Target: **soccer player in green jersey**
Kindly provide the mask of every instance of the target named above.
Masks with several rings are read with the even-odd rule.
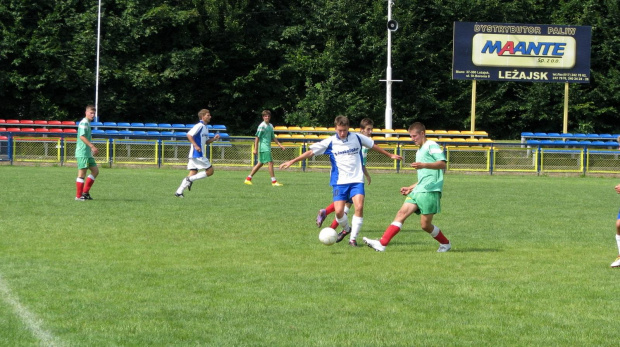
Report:
[[[77,161],[78,171],[78,176],[76,180],[76,194],[75,201],[93,200],[89,192],[99,172],[97,165],[93,156],[97,154],[98,150],[92,142],[91,129],[90,122],[94,120],[96,110],[94,105],[87,105],[85,111],[85,116],[81,121],[78,126],[75,156]],[[84,180],[88,169],[92,173]]]
[[[277,181],[274,174],[273,161],[271,151],[271,142],[275,141],[280,148],[284,150],[284,148],[275,136],[273,126],[270,122],[271,114],[270,110],[264,110],[262,113],[263,122],[258,127],[255,140],[253,154],[258,156],[258,163],[253,168],[250,173],[246,178],[244,182],[247,185],[252,185],[252,178],[257,171],[265,164],[268,164],[268,168],[271,179],[272,186],[282,186],[282,184]]]
[[[451,248],[450,241],[446,238],[438,227],[432,224],[433,216],[440,212],[440,202],[443,186],[443,171],[446,167],[446,158],[442,149],[436,142],[426,139],[425,127],[422,123],[416,122],[411,125],[408,130],[411,138],[419,148],[416,154],[416,161],[410,165],[417,170],[418,178],[417,183],[407,187],[400,188],[400,193],[407,196],[405,201],[391,224],[385,231],[380,240],[374,240],[364,237],[363,239],[366,244],[377,251],[384,251],[389,242],[401,229],[406,219],[413,213],[421,215],[420,222],[422,229],[428,233],[441,244],[437,252],[448,252]]]

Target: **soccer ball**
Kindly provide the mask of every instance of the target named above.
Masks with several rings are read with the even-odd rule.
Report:
[[[335,230],[331,228],[325,228],[321,230],[319,234],[319,238],[320,242],[326,245],[331,245],[335,243],[336,243],[338,235],[336,231],[337,230]]]

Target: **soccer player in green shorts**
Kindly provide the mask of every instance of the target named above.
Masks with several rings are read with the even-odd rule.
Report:
[[[258,163],[253,168],[250,173],[246,178],[244,182],[247,185],[252,185],[252,177],[264,164],[268,164],[268,168],[271,178],[272,186],[282,186],[282,184],[277,181],[274,174],[273,161],[271,151],[271,145],[272,139],[281,149],[285,149],[277,139],[274,134],[273,126],[270,122],[271,114],[270,110],[264,110],[262,113],[263,122],[259,126],[257,130],[255,141],[253,154],[258,156]]]
[[[81,121],[78,126],[75,155],[77,161],[78,171],[78,176],[76,180],[76,194],[75,201],[93,200],[89,192],[99,172],[97,165],[93,156],[97,154],[98,150],[92,142],[91,129],[90,122],[92,122],[95,116],[95,105],[87,105],[85,112],[85,116]],[[88,169],[92,173],[84,180]]]
[[[407,196],[405,201],[391,224],[385,231],[380,240],[374,240],[364,237],[363,239],[366,244],[377,251],[384,251],[391,240],[401,229],[406,219],[413,213],[421,215],[420,222],[422,229],[428,233],[441,244],[436,252],[448,252],[451,248],[451,244],[438,227],[432,224],[433,216],[440,212],[440,202],[443,186],[443,171],[446,167],[446,158],[442,149],[436,142],[426,139],[425,127],[422,123],[416,122],[411,125],[408,130],[411,138],[419,148],[416,154],[416,161],[410,165],[417,170],[418,178],[417,183],[407,187],[400,188],[400,193]]]

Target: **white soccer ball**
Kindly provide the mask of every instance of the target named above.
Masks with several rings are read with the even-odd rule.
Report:
[[[337,230],[335,230],[331,228],[325,228],[321,230],[319,234],[319,238],[320,242],[326,245],[331,245],[335,243],[336,243],[338,235],[336,231]]]

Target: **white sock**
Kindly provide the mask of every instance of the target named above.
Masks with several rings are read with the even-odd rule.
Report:
[[[189,180],[192,182],[196,181],[197,180],[202,179],[207,177],[207,173],[204,171],[197,173],[196,175],[190,176]]]
[[[620,235],[616,234],[616,238],[617,244],[619,251],[619,255],[620,253]]]
[[[252,180],[252,176],[250,175],[249,174],[246,178],[246,180],[252,181],[250,180]]]
[[[275,177],[271,177],[272,184],[273,183],[277,181]]]
[[[90,173],[88,177],[92,180],[94,181],[95,179],[95,177],[91,174]]]
[[[349,208],[346,204],[344,208],[344,213],[348,215],[348,213],[350,209],[350,206]]]
[[[439,234],[440,230],[437,226],[433,225],[433,228],[434,226],[432,233],[431,231],[431,236],[434,238],[435,237]]]
[[[176,192],[178,194],[182,194],[184,190],[187,186],[186,187],[186,182],[185,178],[183,178],[181,183],[179,187]]]
[[[340,220],[336,215],[336,220],[341,227],[345,230],[350,230],[350,226],[348,222],[348,218],[346,214],[343,214],[343,216]]]
[[[351,224],[352,232],[351,230],[350,240],[355,240],[359,233],[361,229],[363,222],[363,217],[354,216],[353,215]]]

